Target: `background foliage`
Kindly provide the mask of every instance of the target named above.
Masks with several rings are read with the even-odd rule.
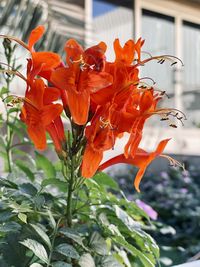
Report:
[[[192,257],[200,251],[200,203],[200,190],[199,169],[191,165],[192,166],[188,166],[187,171],[183,171],[169,167],[167,172],[162,172],[155,174],[148,174],[143,178],[143,182],[141,186],[141,194],[132,194],[132,186],[131,188],[133,173],[133,169],[128,168],[124,170],[123,174],[118,175],[116,171],[115,177],[122,189],[129,199],[140,199],[155,209],[158,214],[158,220],[154,223],[154,227],[150,232],[154,237],[161,249],[161,261],[163,266],[169,266],[186,262],[190,258]]]

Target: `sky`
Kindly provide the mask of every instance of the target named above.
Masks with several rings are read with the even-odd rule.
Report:
[[[116,8],[116,5],[109,3],[106,2],[101,0],[93,0],[93,17],[96,17],[108,12],[109,12]]]

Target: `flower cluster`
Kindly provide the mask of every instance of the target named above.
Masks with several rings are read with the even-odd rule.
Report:
[[[135,187],[139,192],[140,181],[148,165],[157,157],[162,155],[163,151],[169,140],[167,139],[161,141],[154,152],[148,153],[139,147],[142,138],[144,125],[147,119],[156,114],[161,116],[161,120],[169,120],[170,116],[182,119],[176,110],[159,108],[158,103],[166,93],[155,89],[152,85],[145,84],[143,79],[139,77],[139,67],[151,60],[156,60],[162,64],[166,59],[173,60],[170,56],[149,57],[148,59],[141,60],[141,48],[144,42],[141,38],[136,42],[128,40],[122,48],[117,38],[114,42],[115,62],[105,61],[106,44],[102,42],[85,50],[73,39],[68,40],[64,47],[66,54],[66,59],[64,63],[58,54],[51,52],[38,52],[34,50],[34,46],[44,33],[44,26],[39,26],[30,33],[28,44],[11,37],[30,51],[31,56],[28,60],[27,69],[27,77],[23,77],[27,85],[26,91],[21,112],[21,119],[27,126],[28,135],[33,142],[36,148],[42,150],[46,148],[46,131],[50,134],[55,146],[56,151],[61,159],[66,159],[70,153],[75,155],[79,153],[81,158],[79,166],[81,177],[90,178],[97,172],[117,163],[127,163],[137,166],[139,170],[135,179]],[[113,148],[117,139],[122,137],[124,133],[129,133],[129,139],[121,154],[101,164],[104,152]],[[63,122],[60,115],[64,112],[70,122],[73,139],[73,144],[69,152],[66,143],[66,139],[71,137],[65,135]],[[177,63],[172,60],[172,64]]]

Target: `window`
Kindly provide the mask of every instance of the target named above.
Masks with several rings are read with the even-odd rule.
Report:
[[[143,49],[144,52],[143,57],[150,55],[145,55],[145,50],[153,56],[162,55],[174,55],[175,51],[174,46],[174,18],[169,16],[161,15],[161,14],[146,10],[143,10],[142,13],[142,35],[141,33],[142,38],[146,40]],[[166,90],[172,97],[174,94],[174,81],[173,68],[169,68],[169,64],[165,64],[161,65],[156,62],[157,61],[152,61],[145,65],[145,67],[141,69],[143,75],[155,79],[156,83],[156,86],[162,90]]]
[[[133,1],[129,0],[113,1],[93,0],[93,25],[94,43],[101,41],[105,41],[108,46],[107,57],[108,60],[114,60],[114,53],[112,48],[113,42],[115,38],[119,38],[122,43],[133,37],[134,28],[133,21]]]
[[[187,21],[183,21],[183,55],[184,67],[182,80],[183,88],[183,102],[188,118],[187,126],[200,125],[200,25],[192,23]]]

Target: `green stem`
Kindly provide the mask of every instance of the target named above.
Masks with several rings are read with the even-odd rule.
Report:
[[[10,146],[12,141],[13,133],[9,125],[9,120],[10,122],[9,115],[7,110],[7,106],[5,104],[7,116],[6,121],[6,126],[7,130],[6,128],[7,134],[7,143],[6,150],[7,158],[8,172],[11,173],[12,171],[12,156]],[[9,91],[10,82],[8,77],[6,80],[6,83],[8,91]]]
[[[72,201],[73,191],[74,175],[74,160],[72,155],[71,158],[71,174],[70,179],[68,184],[68,188],[67,205],[67,223],[68,227],[71,227],[72,225]]]
[[[53,254],[55,240],[58,230],[61,219],[59,219],[53,232],[53,235],[51,245],[50,251],[48,259],[47,267],[50,267],[51,265],[52,254]]]

